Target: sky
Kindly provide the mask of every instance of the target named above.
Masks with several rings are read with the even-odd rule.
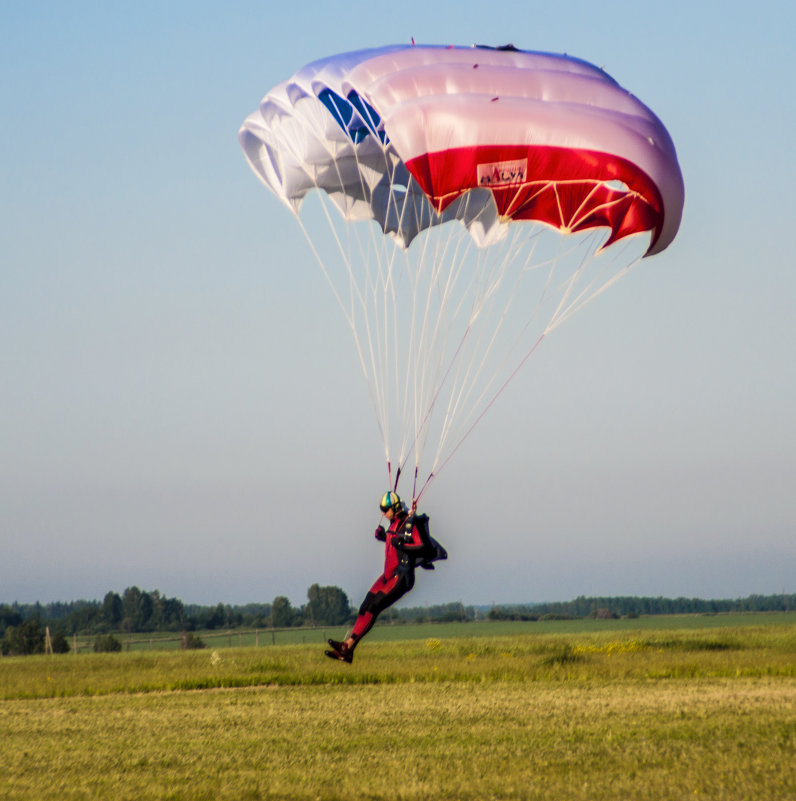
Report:
[[[679,236],[548,337],[423,499],[433,530],[451,555],[434,573],[423,573],[402,605],[519,603],[612,595],[723,598],[796,591],[796,336],[793,222],[796,212],[794,4],[790,2],[548,2],[359,4],[342,12],[325,3],[102,2],[0,3],[0,602],[98,599],[132,585],[200,604],[267,602],[282,594],[299,606],[312,583],[341,586],[356,606],[382,567],[382,546],[372,538],[385,479],[381,442],[348,329],[293,217],[253,176],[236,141],[240,124],[270,88],[319,56],[390,43],[503,44],[575,55],[600,66],[653,109],[673,136],[687,189]]]

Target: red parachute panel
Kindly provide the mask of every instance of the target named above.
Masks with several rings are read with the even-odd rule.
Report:
[[[615,155],[587,150],[545,146],[495,146],[490,145],[454,149],[423,155],[407,162],[407,167],[439,213],[465,192],[478,187],[490,189],[501,216],[515,220],[537,220],[571,233],[601,226],[612,229],[608,244],[635,233],[652,232],[651,247],[655,244],[663,224],[663,201],[655,184],[644,172],[630,162]]]

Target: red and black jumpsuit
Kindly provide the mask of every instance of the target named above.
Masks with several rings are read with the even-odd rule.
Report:
[[[386,532],[382,534],[383,530],[377,529],[376,537],[385,541],[385,560],[383,573],[378,577],[365,597],[352,631],[352,636],[357,642],[372,628],[379,614],[396,602],[414,586],[415,556],[426,548],[417,525],[407,525],[407,512],[395,517]]]

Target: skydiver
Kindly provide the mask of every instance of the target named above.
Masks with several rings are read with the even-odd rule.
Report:
[[[413,588],[415,580],[415,567],[419,566],[425,569],[434,569],[432,562],[448,558],[445,549],[429,535],[428,515],[415,513],[414,503],[410,513],[396,492],[386,492],[380,501],[380,510],[390,523],[387,530],[380,524],[375,531],[375,538],[385,543],[385,560],[383,573],[378,577],[364,599],[350,635],[345,641],[327,640],[331,650],[325,650],[325,656],[351,664],[355,647],[374,625],[379,614],[392,605]]]

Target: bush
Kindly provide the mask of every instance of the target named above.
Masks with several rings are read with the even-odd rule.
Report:
[[[181,649],[201,649],[206,647],[206,645],[200,636],[191,631],[192,632],[183,632],[181,640]]]
[[[112,634],[105,634],[97,637],[94,643],[94,651],[98,653],[105,652],[118,652],[122,650],[121,642]]]
[[[609,608],[600,608],[593,611],[589,614],[589,618],[602,620],[611,619],[617,619],[619,616]]]
[[[70,646],[66,637],[63,631],[57,631],[52,639],[52,651],[59,654],[68,653],[70,650]]]

